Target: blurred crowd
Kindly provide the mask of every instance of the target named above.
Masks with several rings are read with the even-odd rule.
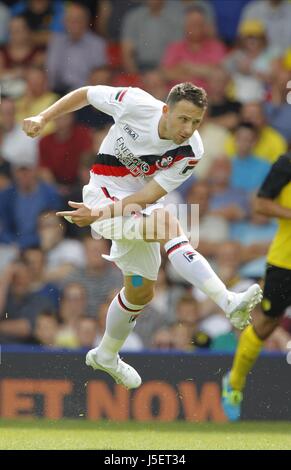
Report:
[[[190,226],[192,240],[196,240],[199,229],[199,251],[206,257],[229,288],[236,291],[244,290],[255,280],[262,282],[268,248],[276,230],[276,222],[255,213],[253,209],[254,197],[273,163],[291,146],[291,89],[291,3],[287,0],[233,0],[229,9],[229,0],[107,0],[72,2],[41,0],[22,1],[0,1],[0,79],[1,95],[0,118],[0,343],[29,343],[62,348],[90,348],[99,342],[103,334],[108,306],[122,285],[122,275],[116,267],[100,256],[110,250],[109,241],[92,239],[90,229],[81,229],[55,216],[56,210],[66,209],[68,200],[81,201],[83,185],[88,183],[90,169],[103,139],[112,123],[110,118],[90,106],[47,125],[41,138],[32,140],[23,133],[21,126],[23,118],[37,114],[70,90],[86,85],[139,86],[162,101],[175,83],[191,81],[207,90],[210,106],[200,130],[206,154],[195,170],[195,176],[168,197],[168,202],[199,204],[199,225]],[[233,330],[222,312],[197,289],[185,283],[163,257],[155,298],[145,309],[123,349],[134,351],[148,349],[193,351],[199,347],[218,351],[234,351],[239,332]],[[291,333],[291,317],[287,313],[281,325],[266,343],[267,350],[283,350]]]

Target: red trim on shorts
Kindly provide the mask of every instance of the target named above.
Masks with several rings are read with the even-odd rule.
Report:
[[[114,202],[118,200],[117,198],[113,196],[114,197],[111,197],[106,187],[101,187],[101,189],[106,197],[107,198],[111,199]]]

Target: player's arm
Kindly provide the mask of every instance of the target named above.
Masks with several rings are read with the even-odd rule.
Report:
[[[272,217],[284,219],[291,219],[291,209],[284,207],[271,199],[267,198],[260,197],[256,197],[255,202],[255,211],[260,214],[270,217]]]
[[[139,191],[121,200],[109,205],[102,209],[94,208],[91,210],[81,203],[69,202],[70,207],[77,209],[74,211],[66,211],[58,212],[57,215],[65,217],[70,217],[73,223],[75,223],[79,226],[84,226],[89,225],[95,221],[103,220],[108,218],[117,217],[121,215],[129,215],[133,212],[137,212],[145,208],[146,206],[154,203],[162,197],[175,189],[191,176],[195,167],[199,160],[199,157],[195,157],[190,146],[184,148],[185,158],[154,176],[152,180],[148,183]]]
[[[149,183],[148,183],[139,191],[109,206],[111,211],[111,217],[114,217],[122,215],[129,215],[133,212],[141,210],[145,208],[149,205],[154,203],[166,194],[168,192],[160,186],[153,178]]]
[[[71,92],[67,94],[49,107],[40,113],[36,116],[29,117],[23,120],[23,129],[26,134],[31,137],[35,137],[39,136],[42,130],[47,123],[65,114],[75,111],[84,107],[89,104],[87,96],[88,90],[89,87],[82,87]]]
[[[5,310],[5,306],[7,301],[7,297],[17,268],[17,263],[12,263],[6,268],[2,274],[1,278],[0,287],[0,334],[13,335],[19,337],[26,337],[31,331],[30,325],[28,319],[19,319],[15,320],[9,319],[9,311],[8,314]]]
[[[275,200],[282,190],[291,180],[291,157],[289,153],[280,157],[272,166],[266,178],[261,187],[255,200],[255,211],[266,216],[287,219],[291,219],[291,209],[281,205]]]
[[[96,220],[100,221],[106,219],[116,217],[123,215],[129,215],[133,212],[137,212],[147,207],[147,205],[152,204],[165,195],[168,192],[164,189],[153,179],[148,183],[139,191],[116,202],[109,205],[102,209],[97,208],[88,209],[83,203],[69,202],[69,205],[76,210],[57,212],[57,216],[70,217],[72,222],[81,227],[92,224]]]

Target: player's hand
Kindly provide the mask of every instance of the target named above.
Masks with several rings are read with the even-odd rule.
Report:
[[[23,120],[23,124],[22,128],[25,133],[30,137],[34,138],[39,136],[46,123],[46,122],[43,116],[39,115],[35,116],[29,117]]]
[[[72,223],[74,223],[80,227],[84,227],[89,225],[93,223],[96,219],[98,217],[92,217],[91,214],[91,210],[88,208],[82,203],[74,202],[69,200],[68,205],[71,207],[75,209],[76,210],[69,211],[65,211],[57,212],[55,215],[60,216],[65,218]]]

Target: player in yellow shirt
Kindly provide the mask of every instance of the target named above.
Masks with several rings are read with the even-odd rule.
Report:
[[[222,406],[227,417],[233,421],[238,420],[240,416],[241,403],[243,398],[242,392],[245,385],[247,375],[252,368],[263,346],[263,342],[268,338],[278,325],[281,318],[285,311],[291,304],[291,152],[280,157],[273,165],[260,190],[256,202],[256,212],[272,217],[278,218],[279,226],[275,237],[268,252],[262,307],[262,311],[243,332],[240,337],[231,371],[225,375],[223,379]]]

